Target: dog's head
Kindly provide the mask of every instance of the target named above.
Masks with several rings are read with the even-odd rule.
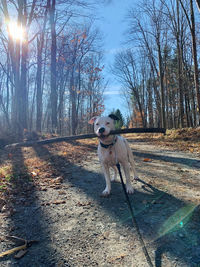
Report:
[[[109,135],[111,131],[115,129],[115,125],[114,122],[115,120],[119,120],[119,118],[113,114],[108,115],[110,116],[104,117],[94,117],[90,119],[89,124],[94,124],[94,131],[99,138],[102,139],[106,139]]]

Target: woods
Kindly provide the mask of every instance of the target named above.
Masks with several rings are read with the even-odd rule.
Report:
[[[87,125],[85,122],[94,114],[101,114],[103,107],[102,96],[105,85],[101,73],[103,65],[102,60],[101,38],[99,32],[93,25],[94,16],[91,13],[94,7],[89,2],[83,1],[60,1],[53,0],[41,1],[37,0],[29,1],[9,1],[3,0],[0,5],[2,22],[1,20],[0,45],[1,49],[0,70],[0,94],[1,98],[0,109],[1,107],[0,115],[1,129],[6,129],[14,133],[20,138],[27,131],[47,132],[63,134],[75,134],[81,131],[87,131]]]
[[[175,0],[165,1],[159,0],[154,0],[150,1],[140,1],[138,7],[130,9],[128,17],[129,27],[127,35],[130,48],[124,51],[119,52],[116,56],[113,72],[117,79],[122,83],[133,111],[132,120],[135,124],[135,120],[140,121],[143,127],[149,126],[169,128],[188,127],[198,126],[200,118],[200,110],[199,99],[200,95],[199,82],[199,58],[198,54],[199,46],[199,33],[198,29],[199,21],[199,15],[197,7],[192,0],[188,2]]]
[[[107,87],[104,71],[105,60],[102,35],[94,23],[97,18],[95,11],[98,5],[91,1],[34,0],[12,1],[2,0],[0,4],[1,21],[0,28],[0,127],[5,135],[12,133],[19,139],[27,132],[54,133],[65,135],[88,133],[91,129],[87,122],[92,116],[101,114],[105,111],[104,100],[104,92]],[[130,107],[130,125],[137,127],[155,127],[172,128],[195,127],[199,125],[200,117],[199,51],[199,18],[198,1],[166,0],[140,0],[136,6],[130,6],[127,19],[129,27],[123,41],[127,41],[127,49],[123,49],[116,54],[112,72],[120,84]]]

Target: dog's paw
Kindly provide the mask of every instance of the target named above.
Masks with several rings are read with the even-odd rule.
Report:
[[[134,190],[132,186],[131,185],[127,185],[129,186],[126,186],[126,190],[128,194],[133,194],[134,192]]]
[[[101,196],[104,197],[109,197],[110,195],[110,191],[106,189],[102,192]]]

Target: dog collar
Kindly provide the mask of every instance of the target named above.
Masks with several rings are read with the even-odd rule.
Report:
[[[100,144],[103,148],[109,149],[107,148],[114,146],[117,141],[117,136],[115,137],[113,142],[109,144],[103,144],[101,141]]]

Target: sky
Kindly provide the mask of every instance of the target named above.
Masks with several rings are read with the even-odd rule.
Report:
[[[111,0],[110,3],[102,5],[97,12],[100,16],[102,18],[98,20],[97,25],[100,29],[103,34],[104,52],[105,64],[104,73],[105,80],[109,80],[108,87],[104,94],[105,100],[104,102],[105,106],[105,110],[104,114],[108,114],[115,109],[120,109],[124,117],[127,117],[128,113],[127,105],[122,92],[121,91],[121,84],[117,81],[115,76],[111,72],[109,66],[113,64],[115,55],[117,51],[120,51],[124,46],[123,42],[125,41],[125,31],[127,30],[128,24],[125,18],[129,9],[134,4],[135,0]]]

